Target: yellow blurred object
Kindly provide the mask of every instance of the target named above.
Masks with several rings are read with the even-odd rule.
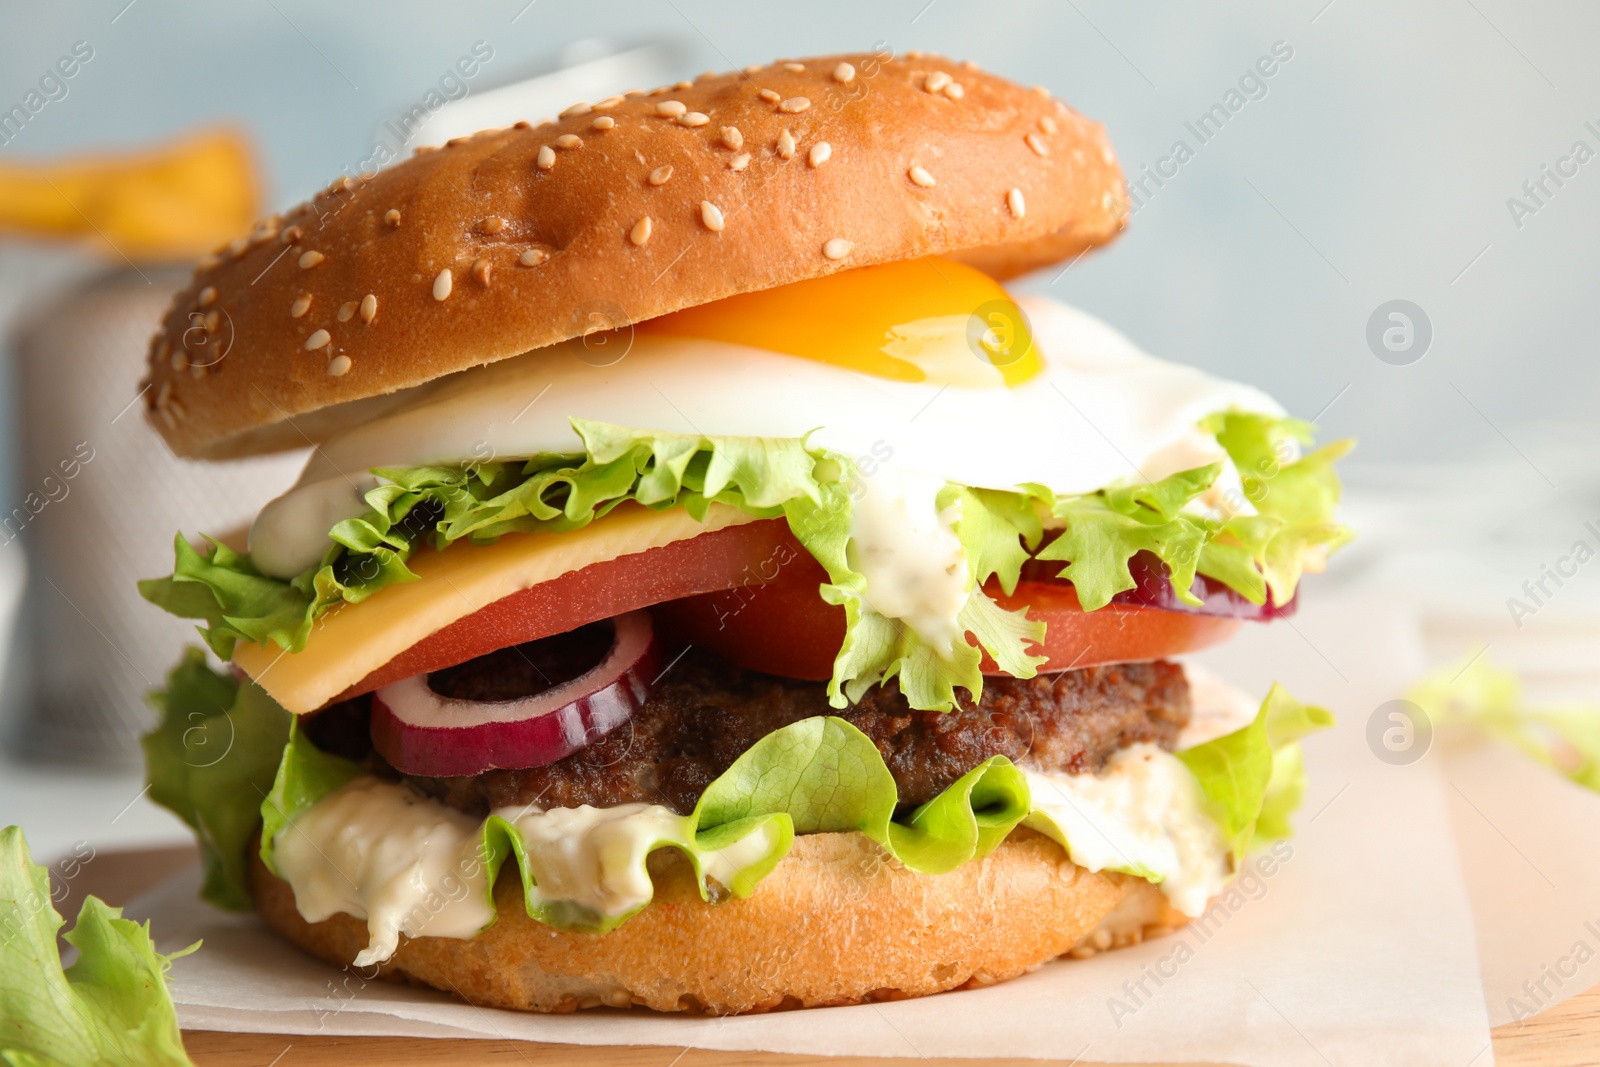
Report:
[[[90,238],[100,243],[108,253],[144,262],[192,259],[248,231],[259,210],[260,191],[253,160],[244,138],[230,129],[201,132],[156,148],[132,153],[107,154],[51,163],[0,166],[0,233],[52,238]]]

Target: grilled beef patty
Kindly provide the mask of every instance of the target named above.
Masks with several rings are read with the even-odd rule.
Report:
[[[981,703],[965,700],[951,713],[913,711],[894,682],[871,690],[859,703],[841,711],[829,707],[825,683],[787,679],[740,668],[714,655],[692,648],[666,672],[649,701],[629,722],[597,742],[551,765],[447,778],[402,777],[453,807],[479,816],[504,805],[549,807],[613,806],[631,802],[660,803],[680,813],[690,812],[705,787],[762,737],[790,723],[813,716],[836,715],[849,721],[874,741],[895,779],[903,807],[927,802],[984,759],[1000,754],[1033,769],[1069,773],[1096,772],[1117,749],[1150,740],[1170,749],[1190,715],[1188,684],[1179,665],[1160,661],[1087,668],[1022,679],[986,678]],[[538,672],[525,657],[496,653],[453,668],[433,683],[459,699],[506,699],[513,675]],[[367,697],[314,716],[307,726],[311,740],[328,751],[372,761],[378,771],[393,775],[367,743]],[[526,693],[545,687],[530,677]]]

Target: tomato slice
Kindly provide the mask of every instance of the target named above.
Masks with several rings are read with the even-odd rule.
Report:
[[[576,629],[583,625],[669,600],[749,585],[759,586],[764,575],[776,574],[777,560],[790,558],[795,553],[812,560],[792,537],[784,521],[776,518],[733,526],[592,565],[507,596],[429,635],[343,693],[338,699],[346,699],[422,673],[443,669],[509,646]]]
[[[747,668],[803,679],[828,680],[845,633],[845,610],[822,601],[816,588],[828,578],[819,564],[796,545],[797,555],[768,582],[661,603],[654,609],[663,633],[717,653]],[[1008,610],[1028,608],[1028,618],[1046,623],[1046,642],[1029,650],[1049,658],[1039,669],[1046,671],[1165,658],[1210,647],[1229,639],[1242,625],[1239,619],[1174,612],[1156,608],[1112,604],[1093,612],[1084,612],[1070,583],[1055,581],[1020,581],[1014,593],[1005,595],[994,581],[985,590]],[[989,674],[1004,674],[987,654],[982,669]]]
[[[338,699],[347,699],[409,677],[455,665],[499,649],[559,633],[643,607],[653,607],[663,640],[706,648],[750,669],[806,680],[828,680],[845,633],[845,611],[820,599],[817,588],[828,580],[826,572],[793,537],[783,520],[775,518],[734,526],[590,566],[504,598],[432,634],[350,688]],[[1044,647],[1032,650],[1049,658],[1044,671],[1168,657],[1209,647],[1227,639],[1241,626],[1240,620],[1114,603],[1094,612],[1083,612],[1070,582],[1026,579],[1008,596],[993,583],[985,590],[1007,609],[1029,608],[1029,617],[1047,623]],[[1003,674],[986,654],[984,672]]]

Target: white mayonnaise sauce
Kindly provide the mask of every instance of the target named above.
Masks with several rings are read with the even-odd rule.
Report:
[[[282,877],[293,887],[298,911],[309,922],[318,922],[341,911],[368,922],[369,944],[353,962],[362,968],[387,959],[396,951],[399,935],[472,938],[495,918],[488,897],[487,872],[478,850],[482,822],[398,784],[364,776],[351,781],[315,804],[275,839],[276,864]]]
[[[400,935],[471,939],[494,919],[481,847],[483,822],[398,784],[363,775],[318,801],[275,840],[278,871],[293,889],[299,913],[313,923],[340,912],[368,920],[369,944],[354,962],[363,967],[392,957]],[[694,845],[691,821],[662,806],[636,803],[609,808],[583,807],[543,811],[530,807],[507,807],[493,812],[512,825],[522,840],[536,884],[532,903],[556,906],[578,924],[622,916],[650,902],[654,890],[644,860],[662,844]],[[699,853],[704,872],[718,893],[744,868],[768,855],[774,842],[764,826],[720,850]]]
[[[862,490],[853,507],[849,562],[866,579],[864,598],[873,609],[885,617],[904,621],[923,641],[946,659],[962,631],[956,618],[968,598],[970,574],[960,542],[952,528],[959,515],[959,501],[942,513],[935,498],[946,483],[943,478],[897,468],[892,461],[881,466],[875,476],[861,481]]]
[[[352,471],[348,476],[338,475],[308,484],[303,480],[289,492],[270,502],[258,515],[249,532],[249,549],[252,561],[263,574],[288,579],[319,563],[329,545],[327,534],[338,522],[364,514],[367,508],[363,500],[364,494],[378,484],[376,477],[365,471]],[[322,530],[321,535],[310,534],[314,530]]]
[[[1093,872],[1108,869],[1148,872],[1175,908],[1192,917],[1202,914],[1210,898],[1222,890],[1230,877],[1228,848],[1216,823],[1205,813],[1203,795],[1196,780],[1180,760],[1153,743],[1142,742],[1118,751],[1098,774],[1064,775],[1025,771],[1037,811],[1028,822],[1047,833],[1048,828],[1035,824],[1041,812],[1060,830],[1071,861]]]
[[[869,601],[888,606],[923,636],[952,631],[961,604],[950,592],[948,523],[934,515],[928,480],[1002,489],[1037,481],[1060,493],[1092,492],[1115,482],[1153,480],[1220,457],[1220,450],[1193,429],[1208,414],[1233,409],[1281,415],[1282,409],[1261,391],[1146,355],[1116,331],[1088,314],[1043,297],[1022,297],[1045,370],[1015,389],[998,384],[998,372],[966,348],[964,316],[927,319],[893,331],[884,348],[923,367],[930,379],[920,383],[889,381],[800,357],[728,343],[638,334],[623,358],[603,368],[584,361],[582,346],[561,345],[451,376],[422,388],[399,408],[333,436],[313,456],[291,497],[304,492],[325,501],[337,496],[321,484],[379,466],[447,465],[582,450],[569,416],[643,429],[715,435],[799,437],[813,430],[812,443],[850,456],[892,455],[866,482],[870,498],[878,480],[887,483],[873,519],[857,520],[857,551],[899,542],[894,562],[868,573]],[[329,511],[279,502],[271,522],[258,522],[250,547],[286,578],[293,562],[314,563],[326,547]],[[910,566],[927,592],[911,593],[904,579]],[[905,526],[895,535],[891,516],[904,504]],[[361,505],[349,500],[343,518],[361,513]],[[1218,485],[1238,483],[1230,469]]]

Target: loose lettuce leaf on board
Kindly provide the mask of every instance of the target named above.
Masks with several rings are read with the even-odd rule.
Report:
[[[1578,703],[1542,708],[1527,705],[1517,675],[1481,656],[1467,665],[1446,667],[1423,678],[1406,694],[1439,725],[1463,725],[1485,731],[1584,787],[1600,793],[1600,705]]]
[[[53,906],[47,869],[33,863],[20,827],[0,829],[0,1061],[14,1067],[172,1067],[191,1064],[183,1047],[176,1014],[164,982],[172,961],[194,950],[198,944],[167,956],[155,951],[148,926],[129,920],[94,896],[87,897],[67,941],[80,952],[77,961],[63,970],[56,939],[65,921]]]

